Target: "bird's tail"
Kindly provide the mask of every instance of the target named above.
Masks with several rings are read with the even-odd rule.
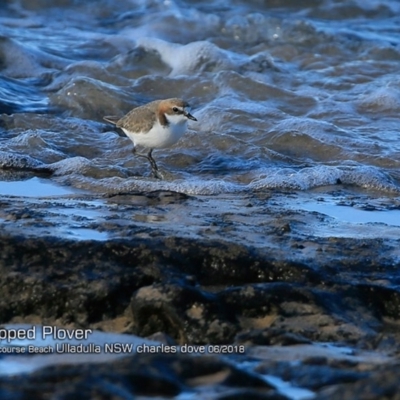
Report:
[[[113,116],[104,116],[103,118],[104,120],[113,124],[116,125],[120,118],[121,117]]]

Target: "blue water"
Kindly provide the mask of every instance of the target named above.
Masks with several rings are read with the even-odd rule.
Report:
[[[29,155],[33,160],[54,170],[57,182],[92,191],[105,191],[171,189],[193,194],[242,193],[268,189],[289,189],[306,191],[321,186],[343,184],[368,190],[395,193],[399,192],[400,142],[399,138],[400,84],[398,76],[400,25],[400,4],[396,1],[337,2],[333,1],[275,2],[271,5],[255,1],[213,2],[179,1],[156,2],[150,1],[65,1],[11,1],[0,7],[0,46],[2,57],[0,73],[1,109],[4,113],[0,133],[1,165],[10,154]],[[103,115],[123,115],[134,107],[155,99],[179,96],[190,102],[198,122],[190,122],[187,134],[173,147],[153,152],[165,176],[164,182],[152,179],[146,159],[131,156],[132,142],[103,121]]]

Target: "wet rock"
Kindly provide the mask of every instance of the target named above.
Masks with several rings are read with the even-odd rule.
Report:
[[[354,383],[340,384],[320,391],[314,399],[321,400],[330,400],[371,399],[398,399],[399,397],[398,387],[399,365],[393,365],[382,368],[382,370],[374,373],[369,373],[363,378]]]
[[[353,349],[346,359],[315,355],[311,353],[294,369],[293,361],[272,360],[262,363],[260,369],[236,370],[201,353],[195,366],[193,359],[169,354],[157,354],[141,366],[155,373],[144,376],[134,371],[128,380],[123,373],[110,376],[100,367],[98,375],[88,367],[62,370],[73,377],[71,386],[48,370],[41,378],[38,370],[34,383],[15,377],[10,385],[3,388],[4,397],[29,398],[21,390],[32,384],[39,399],[46,382],[53,382],[65,397],[80,397],[131,396],[152,393],[163,397],[209,384],[223,389],[217,396],[231,398],[283,398],[275,389],[265,386],[264,374],[274,375],[301,387],[316,391],[322,396],[326,387],[341,391],[340,382],[352,385],[381,371],[375,365],[362,363],[357,357],[357,350],[366,349],[394,354],[399,351],[400,335],[396,330],[399,306],[396,274],[398,267],[389,257],[374,258],[373,254],[395,251],[395,245],[379,240],[305,237],[298,234],[299,221],[291,221],[294,214],[281,214],[270,227],[271,241],[260,247],[251,246],[243,240],[235,241],[230,237],[239,231],[233,221],[239,214],[227,213],[222,220],[209,219],[209,234],[194,236],[173,234],[164,227],[165,213],[197,200],[166,191],[152,193],[120,194],[109,197],[112,213],[102,220],[96,217],[87,227],[125,236],[103,242],[69,240],[38,234],[38,226],[58,229],[58,220],[52,221],[46,208],[52,206],[49,201],[40,205],[4,201],[0,216],[4,230],[0,237],[0,322],[41,323],[135,333],[143,336],[158,335],[167,346],[182,344],[221,344],[244,345],[245,352],[225,355],[231,362],[243,357],[258,345],[283,349],[294,354],[300,346],[315,346],[319,342],[345,343]],[[225,232],[224,239],[208,238],[214,230]],[[85,219],[72,213],[73,224],[86,224]],[[292,228],[283,235],[274,230],[287,224]],[[141,391],[139,385],[147,382],[155,392]],[[164,365],[163,370],[153,367],[153,363]],[[152,206],[151,219],[145,212]],[[20,234],[8,234],[15,227]]]
[[[290,333],[282,329],[267,328],[262,330],[258,329],[253,329],[248,332],[245,332],[237,336],[236,342],[257,345],[280,345],[285,346],[299,344],[311,344],[312,342],[308,339],[302,336],[302,335]]]
[[[191,343],[230,343],[237,329],[232,313],[218,300],[217,296],[186,285],[154,285],[140,288],[133,296],[131,305],[133,332],[140,336],[146,336],[156,331],[162,331],[168,333],[180,344]]]
[[[277,376],[286,381],[292,382],[294,386],[310,389],[314,391],[325,387],[342,383],[349,383],[356,382],[368,376],[367,372],[358,371],[346,368],[339,369],[326,365],[320,365],[317,361],[316,365],[308,363],[301,365],[301,368],[294,368],[288,363],[278,362],[271,365],[262,365],[257,368],[257,373],[269,374]]]
[[[195,357],[187,355],[147,354],[137,355],[121,359],[113,362],[97,364],[95,369],[91,364],[74,365],[61,365],[43,369],[28,375],[15,376],[6,378],[0,377],[1,390],[0,394],[12,399],[78,398],[76,399],[131,398],[135,396],[154,396],[173,397],[189,389],[193,391],[202,386],[213,385],[220,387],[220,391],[227,391],[230,387],[230,393],[234,393],[238,390],[247,388],[256,396],[269,399],[275,397],[262,397],[276,394],[275,389],[258,375],[244,371],[217,357],[211,356]]]
[[[50,393],[58,398],[96,399],[113,398],[131,398],[134,394],[148,396],[174,396],[180,393],[183,385],[170,373],[165,370],[167,362],[158,363],[130,358],[119,362],[97,365],[96,369],[89,365],[67,366],[58,366],[44,369],[27,376],[18,376],[5,379],[1,378],[3,390],[11,394],[12,398],[19,398],[26,399],[30,398],[41,399],[49,398]]]
[[[220,400],[288,400],[289,398],[283,395],[276,392],[265,394],[260,393],[254,390],[241,390],[241,391],[233,393],[223,395],[217,398]]]
[[[208,383],[220,384],[228,387],[243,388],[247,387],[268,390],[275,388],[263,379],[260,375],[251,373],[242,369],[238,368],[232,364],[227,362],[216,356],[204,356],[202,357],[181,357],[178,363],[174,363],[174,369],[184,381],[186,385],[194,387]]]
[[[11,238],[6,236],[0,242],[1,257],[0,262],[0,289],[3,299],[0,303],[0,315],[5,323],[16,315],[24,315],[37,314],[48,320],[61,320],[65,323],[88,324],[115,317],[124,312],[136,290],[157,283],[179,283],[176,288],[180,295],[172,296],[176,313],[186,296],[206,309],[212,304],[213,310],[224,309],[222,299],[206,293],[190,287],[195,283],[229,284],[233,281],[250,279],[259,280],[266,272],[272,277],[286,280],[288,276],[304,279],[304,267],[288,264],[282,266],[264,262],[261,254],[249,254],[244,247],[222,243],[212,242],[208,245],[176,238],[140,240],[133,242],[77,242],[52,238],[46,239]],[[228,317],[223,317],[221,324],[227,332],[219,340],[226,339],[234,334],[229,326],[233,313]],[[210,324],[209,341],[217,340],[219,334],[214,333]],[[247,253],[250,264],[246,274],[242,266]],[[188,279],[191,284],[183,288],[178,287]],[[221,311],[209,311],[215,315]],[[155,332],[145,331],[148,335]]]
[[[378,313],[385,316],[397,319],[400,317],[400,294],[398,290],[388,287],[383,287],[378,285],[368,284],[362,284],[357,286],[361,293],[361,295],[367,304],[371,307]]]
[[[0,169],[5,170],[22,171],[29,172],[35,172],[47,174],[52,174],[53,172],[50,167],[36,159],[33,158],[27,155],[23,155],[4,151],[0,151]]]
[[[2,323],[11,322],[17,315],[20,321],[34,314],[48,322],[82,326],[99,325],[103,321],[125,317],[127,331],[146,336],[159,332],[166,333],[179,343],[230,343],[237,334],[252,331],[246,340],[256,343],[289,343],[297,341],[349,341],[362,344],[374,342],[377,347],[384,339],[378,338],[385,326],[384,317],[398,318],[397,290],[367,283],[349,285],[344,283],[345,276],[334,267],[326,267],[324,274],[316,272],[306,265],[287,261],[276,261],[261,251],[230,243],[213,241],[208,242],[172,237],[102,242],[80,242],[51,238],[31,239],[3,236],[0,241],[0,315]],[[393,341],[397,333],[390,333]],[[391,342],[385,339],[386,346]]]

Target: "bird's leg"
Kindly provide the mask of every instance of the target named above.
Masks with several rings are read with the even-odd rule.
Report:
[[[152,158],[152,153],[153,149],[150,149],[147,155],[147,158],[151,165],[153,172],[156,171],[158,171],[158,168],[156,163],[153,157]]]
[[[136,156],[142,157],[147,159],[149,162],[151,166],[152,172],[154,177],[159,179],[163,179],[163,178],[158,169],[158,167],[153,157],[152,158],[152,153],[153,149],[150,149],[147,155],[138,153],[136,150],[136,148],[135,146],[132,150],[133,154]]]
[[[148,159],[148,156],[146,155],[141,154],[136,151],[136,147],[133,147],[132,152],[135,156],[143,157],[147,159]]]
[[[150,149],[147,155],[147,158],[151,165],[153,176],[158,179],[163,179],[163,177],[161,173],[159,171],[156,163],[153,157],[152,158],[152,153],[153,149]]]
[[[144,158],[150,162],[152,169],[153,171],[154,169],[153,164],[151,160],[150,160],[148,155],[142,154],[136,151],[136,147],[135,146],[132,150],[132,152],[135,156]],[[152,159],[154,163],[155,164],[154,160]],[[156,169],[157,171],[157,167],[156,165]]]

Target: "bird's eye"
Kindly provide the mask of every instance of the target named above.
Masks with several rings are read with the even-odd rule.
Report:
[[[179,110],[177,107],[173,107],[173,111],[176,113],[180,111]]]

